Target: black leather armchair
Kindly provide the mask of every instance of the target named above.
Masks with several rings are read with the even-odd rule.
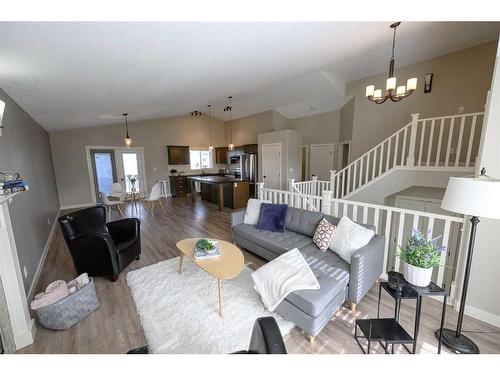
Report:
[[[235,353],[236,354],[287,354],[286,348],[278,325],[276,321],[273,317],[261,317],[256,320],[253,327],[251,339],[248,350]]]
[[[86,272],[91,276],[106,277],[115,282],[120,274],[134,259],[139,259],[141,252],[140,229],[140,221],[135,218],[128,218],[106,223],[106,209],[101,205],[77,211],[67,215],[61,216],[58,220],[78,274]]]

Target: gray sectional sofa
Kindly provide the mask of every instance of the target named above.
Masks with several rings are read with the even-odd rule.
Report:
[[[289,207],[286,219],[286,229],[284,233],[279,233],[256,229],[255,225],[243,224],[245,211],[236,211],[231,214],[232,236],[233,242],[245,249],[266,259],[271,260],[294,248],[298,248],[310,266],[320,285],[320,290],[301,290],[289,294],[277,308],[276,312],[288,320],[293,322],[307,333],[312,343],[319,333],[331,319],[334,314],[347,299],[354,307],[361,300],[383,272],[384,245],[385,241],[383,236],[375,235],[367,245],[353,253],[350,265],[331,250],[323,252],[318,249],[312,240],[317,225],[323,217],[335,225],[339,222],[339,218],[319,213]],[[360,224],[372,230],[372,226]]]

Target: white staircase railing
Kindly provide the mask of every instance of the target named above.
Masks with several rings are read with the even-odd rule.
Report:
[[[320,195],[325,190],[333,191],[335,199],[344,197],[396,167],[417,168],[440,168],[444,169],[473,168],[475,164],[475,159],[478,153],[482,122],[484,118],[484,112],[471,113],[420,119],[418,114],[411,114],[412,121],[359,157],[344,168],[331,174],[330,181],[319,181],[315,179],[297,183],[290,179],[290,184],[298,189],[302,193],[312,195]]]
[[[454,276],[455,268],[455,260],[460,250],[465,246],[464,241],[466,237],[462,233],[465,227],[465,219],[460,217],[436,214],[400,208],[333,198],[333,192],[324,190],[322,196],[309,195],[290,191],[266,189],[263,183],[258,183],[258,199],[266,199],[274,203],[287,204],[291,207],[305,209],[311,211],[320,211],[326,214],[338,217],[346,216],[359,223],[374,225],[377,234],[383,235],[386,239],[384,257],[385,272],[392,270],[400,271],[401,267],[400,259],[396,255],[397,251],[407,240],[411,233],[412,228],[417,228],[422,232],[433,238],[440,236],[439,245],[447,248],[441,254],[441,267],[437,268],[433,276],[433,281],[442,286],[449,287]],[[317,209],[313,209],[308,199]],[[453,257],[447,256],[454,253]]]

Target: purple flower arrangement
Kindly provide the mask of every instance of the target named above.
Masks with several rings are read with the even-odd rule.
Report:
[[[437,244],[437,243],[441,236],[431,238],[431,234],[430,229],[425,237],[419,230],[414,228],[412,231],[412,235],[408,240],[404,247],[401,247],[398,255],[404,262],[413,266],[427,269],[432,267],[436,267],[440,265],[441,254],[446,248]]]

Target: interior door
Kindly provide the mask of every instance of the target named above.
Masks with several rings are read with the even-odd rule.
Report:
[[[111,185],[117,180],[117,176],[115,160],[114,150],[110,149],[109,150],[101,149],[90,149],[91,163],[93,172],[95,195],[99,202],[99,192],[103,193],[107,196],[111,194]]]
[[[281,157],[282,153],[282,147],[281,143],[277,144],[262,144],[262,173],[264,185],[266,188],[275,189],[281,189],[281,181],[282,159]]]
[[[117,175],[118,181],[126,192],[129,193],[132,191],[132,184],[129,177],[132,176],[138,176],[135,186],[136,191],[141,193],[142,197],[147,193],[147,189],[143,165],[144,165],[143,153],[142,149],[133,149],[127,148],[125,149],[116,149],[117,169]]]
[[[310,172],[311,176],[318,176],[318,179],[322,181],[329,181],[329,173],[333,168],[333,160],[334,144],[320,144],[318,145],[311,145],[311,153]]]

